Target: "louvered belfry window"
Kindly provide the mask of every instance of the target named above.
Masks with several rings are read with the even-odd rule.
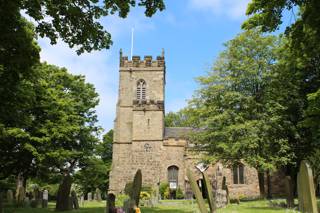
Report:
[[[146,82],[144,80],[140,79],[137,83],[137,90],[136,94],[137,96],[137,100],[145,100],[146,98]]]

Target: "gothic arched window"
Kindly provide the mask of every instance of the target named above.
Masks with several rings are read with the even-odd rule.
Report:
[[[144,80],[140,79],[137,83],[137,88],[136,92],[137,100],[145,100],[146,98],[146,82]]]
[[[244,165],[242,164],[238,164],[233,166],[233,183],[236,184],[244,184]]]
[[[179,168],[176,166],[171,166],[169,167],[168,168],[168,180],[170,189],[176,189],[178,185],[178,176]]]

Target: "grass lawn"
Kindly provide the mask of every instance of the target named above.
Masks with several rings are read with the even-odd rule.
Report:
[[[289,210],[282,208],[270,207],[268,201],[260,200],[262,201],[257,201],[241,202],[240,205],[235,204],[231,204],[226,208],[220,209],[216,212],[221,213],[283,213],[296,212],[298,211]],[[149,213],[153,212],[158,213],[197,213],[199,212],[195,201],[184,200],[182,201],[163,201],[156,207],[152,208],[142,207],[141,210],[142,213]],[[65,213],[104,213],[105,206],[105,202],[85,202],[84,206],[80,210],[74,211],[69,211]],[[55,203],[49,203],[49,209],[33,208],[6,208],[4,213],[43,213],[54,212]]]

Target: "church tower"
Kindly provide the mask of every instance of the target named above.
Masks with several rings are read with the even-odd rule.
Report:
[[[110,174],[110,180],[109,191],[116,193],[122,192],[126,183],[132,181],[137,168],[142,170],[143,180],[143,184],[152,186],[158,183],[160,176],[161,152],[164,134],[164,97],[165,75],[165,68],[164,53],[153,61],[152,56],[145,56],[142,61],[139,56],[133,56],[131,61],[127,56],[123,56],[120,50],[120,60],[118,101],[114,126],[113,159],[112,164],[112,170]]]

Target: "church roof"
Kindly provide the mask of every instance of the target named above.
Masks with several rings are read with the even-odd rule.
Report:
[[[193,128],[187,127],[165,127],[164,137],[165,139],[172,138],[186,138],[188,134],[192,132]]]

